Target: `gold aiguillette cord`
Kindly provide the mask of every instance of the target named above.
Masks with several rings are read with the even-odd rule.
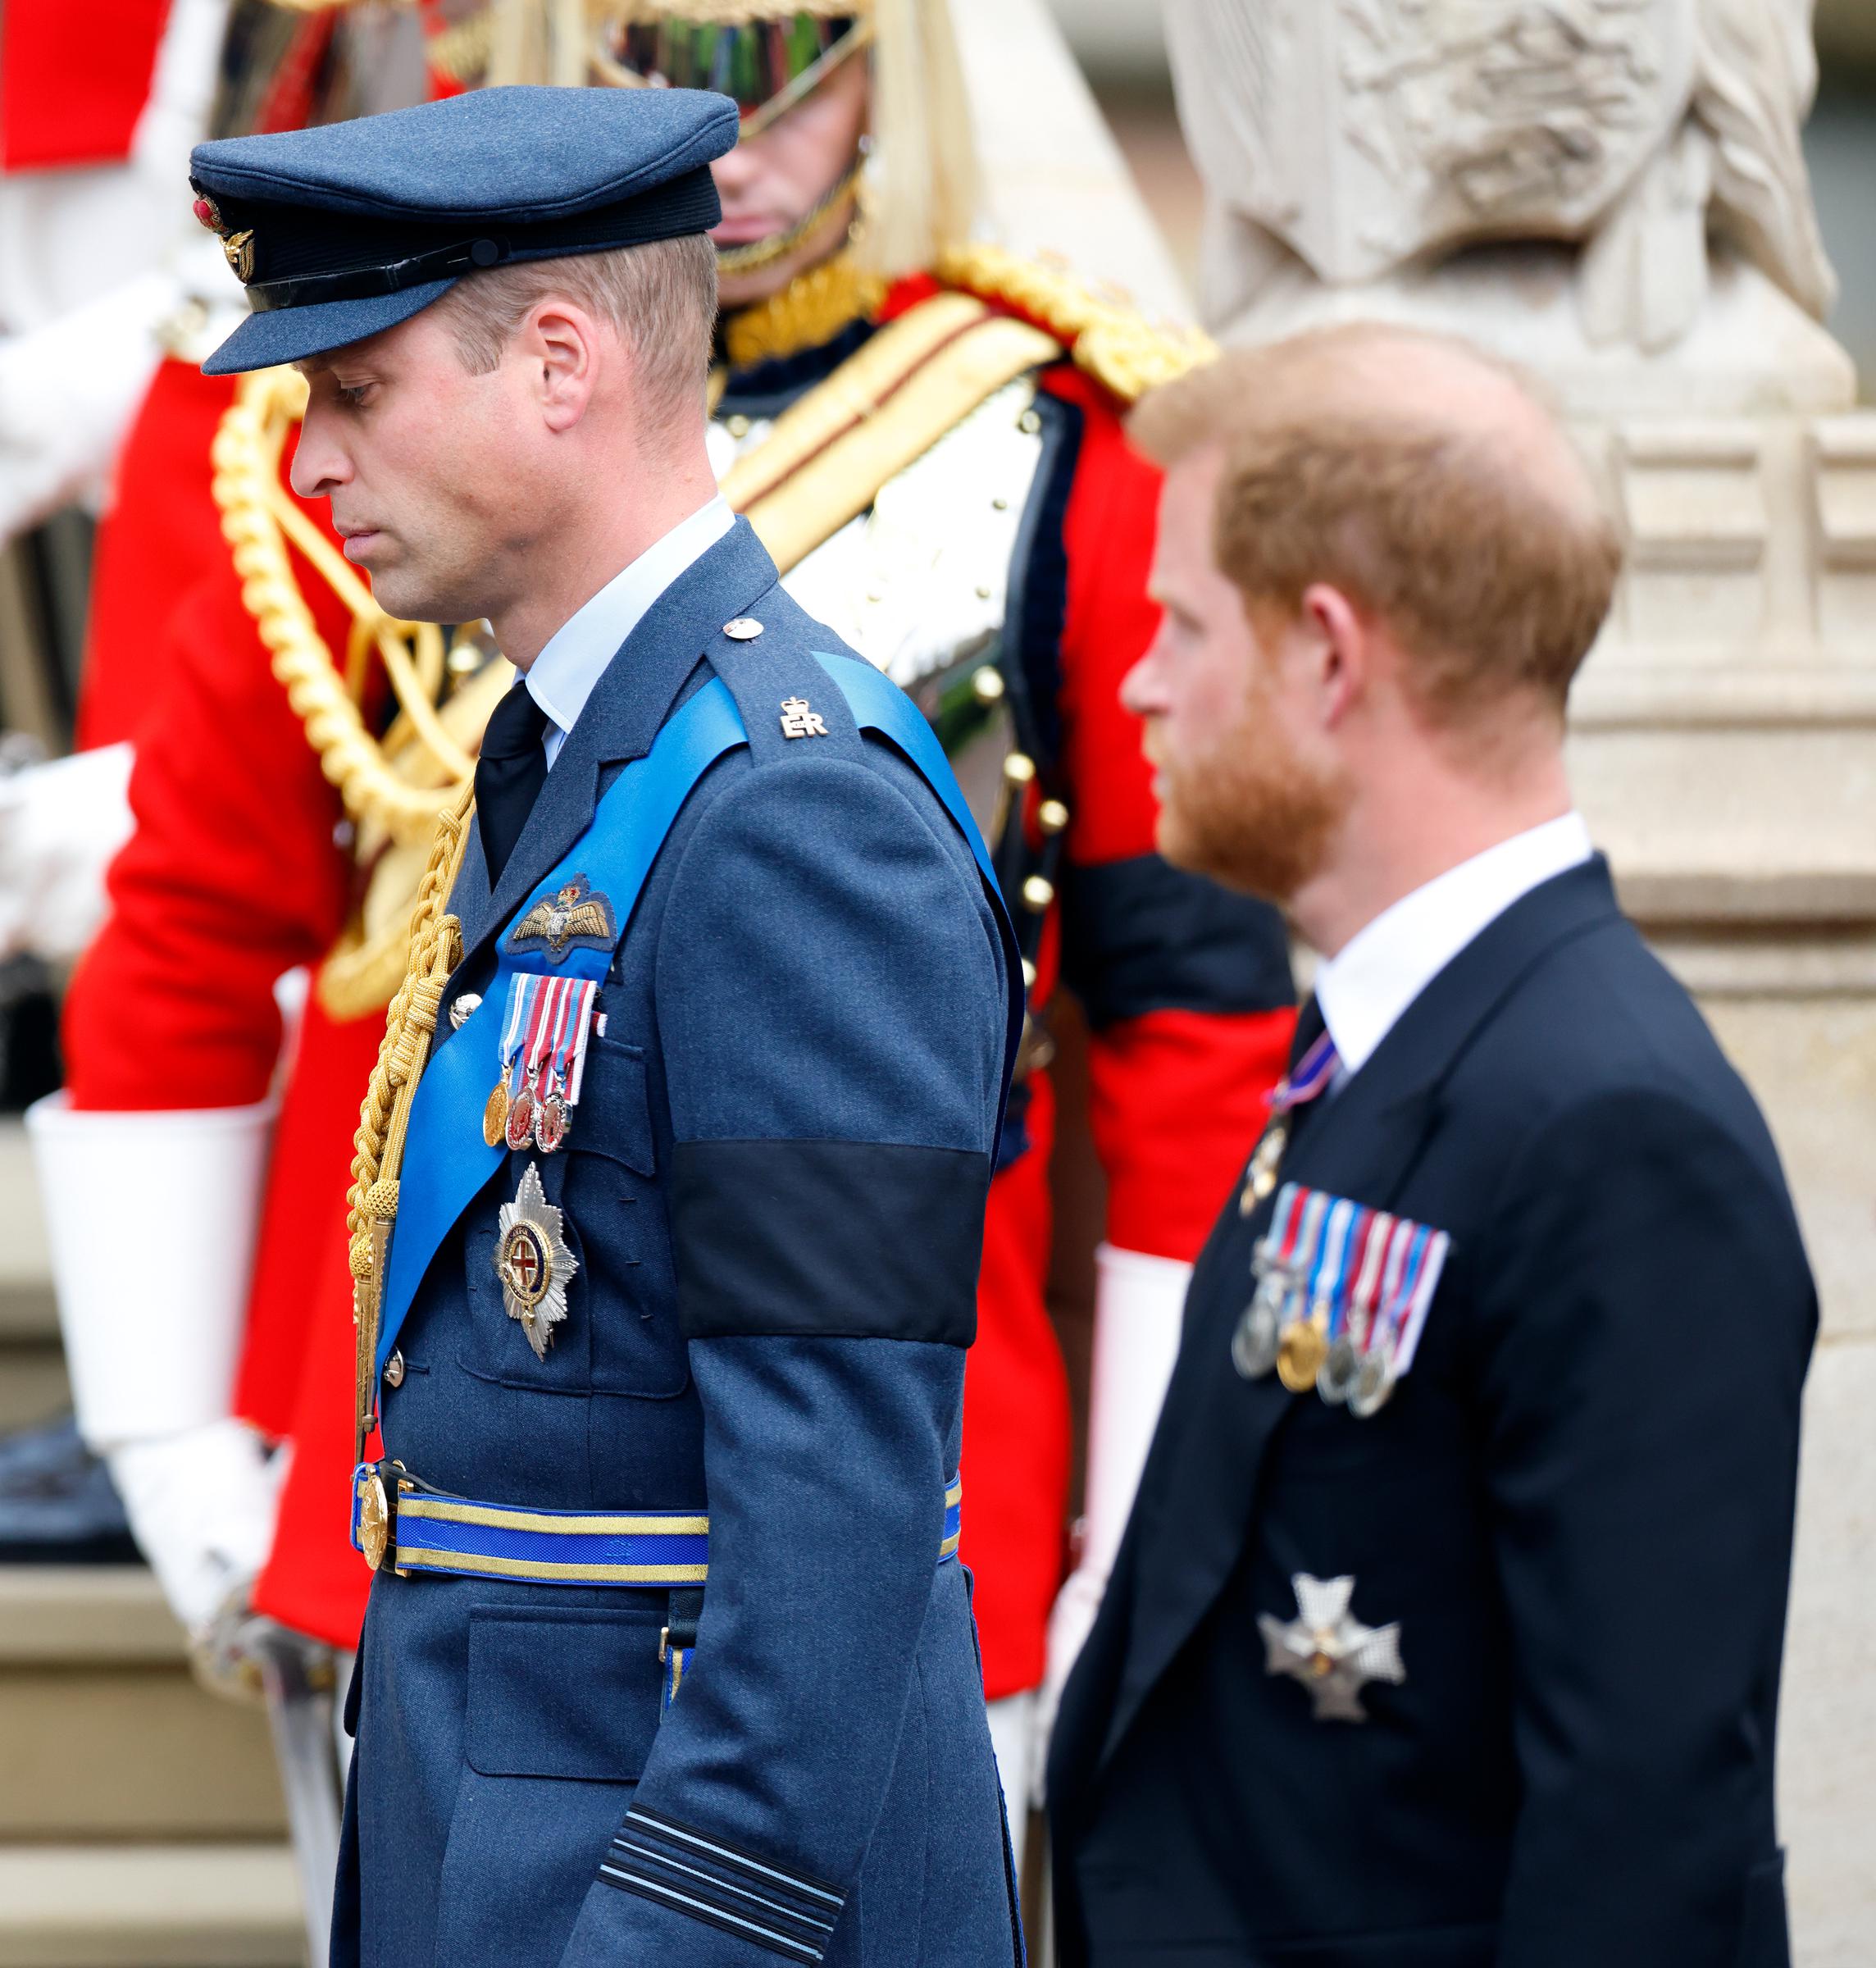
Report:
[[[389,1007],[385,1032],[361,1110],[348,1203],[348,1263],[354,1283],[355,1362],[354,1396],[354,1463],[361,1460],[375,1419],[376,1367],[385,1260],[398,1205],[398,1179],[412,1105],[434,1033],[443,992],[462,954],[459,922],[445,910],[467,845],[473,785],[467,781],[440,818],[412,916],[409,958],[404,981]]]

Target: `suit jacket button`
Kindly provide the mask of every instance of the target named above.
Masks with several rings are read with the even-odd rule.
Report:
[[[402,1385],[405,1377],[405,1362],[400,1351],[394,1351],[385,1365],[384,1377],[386,1384],[394,1390]]]

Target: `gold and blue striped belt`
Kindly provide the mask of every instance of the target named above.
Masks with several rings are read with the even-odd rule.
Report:
[[[398,1575],[425,1571],[571,1585],[672,1589],[703,1586],[708,1573],[709,1518],[697,1511],[608,1513],[517,1508],[482,1502],[436,1491],[394,1461],[359,1464],[352,1479],[351,1538],[374,1570],[389,1569]],[[954,1477],[947,1487],[940,1564],[955,1557],[959,1542],[962,1482]]]

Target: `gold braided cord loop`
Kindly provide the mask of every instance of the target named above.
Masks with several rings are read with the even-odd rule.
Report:
[[[385,1035],[362,1106],[348,1199],[348,1264],[354,1283],[356,1341],[355,1427],[358,1454],[371,1424],[383,1264],[397,1210],[398,1181],[412,1105],[435,1032],[442,994],[462,954],[459,924],[446,907],[467,847],[473,789],[464,786],[439,818],[413,916],[405,977],[388,1009]]]
[[[444,908],[467,845],[472,792],[466,787],[440,818],[413,913],[404,979],[387,1009],[385,1034],[361,1110],[348,1199],[348,1227],[354,1278],[368,1276],[371,1260],[360,1244],[377,1211],[367,1207],[368,1195],[382,1178],[395,1182],[397,1150],[401,1150],[402,1135],[395,1128],[399,1096],[407,1087],[412,1091],[435,1022],[442,989],[454,964],[460,927]]]
[[[213,494],[242,582],[242,596],[309,741],[354,822],[374,823],[397,841],[422,840],[472,772],[471,757],[444,728],[435,708],[445,658],[442,633],[433,625],[398,623],[376,607],[357,572],[281,487],[278,467],[287,436],[303,412],[306,384],[296,372],[282,368],[247,376],[219,429],[212,448]],[[363,722],[359,707],[369,654],[375,650],[390,678],[402,713],[391,736],[412,739],[432,763],[429,773],[395,771]],[[289,539],[347,604],[354,622],[346,673],[341,673],[300,591],[286,547]]]
[[[1069,345],[1074,361],[1121,403],[1130,405],[1148,392],[1217,358],[1217,346],[1199,330],[1150,321],[1120,295],[1102,293],[1056,265],[1028,259],[995,245],[972,243],[949,247],[941,253],[934,271],[944,284],[1015,308]]]

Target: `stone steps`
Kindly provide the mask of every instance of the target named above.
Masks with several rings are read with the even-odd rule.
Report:
[[[0,1432],[49,1418],[69,1405],[44,1229],[23,1126],[16,1117],[0,1120]]]
[[[259,1844],[204,1844],[0,1846],[0,1968],[301,1968],[306,1949],[291,1856],[284,1847]]]
[[[183,1638],[145,1568],[0,1566],[0,1968],[292,1968],[305,1957],[300,1903],[265,1714],[207,1694],[191,1676]],[[0,1430],[51,1417],[68,1402],[46,1247],[23,1128],[13,1119],[0,1123]]]

